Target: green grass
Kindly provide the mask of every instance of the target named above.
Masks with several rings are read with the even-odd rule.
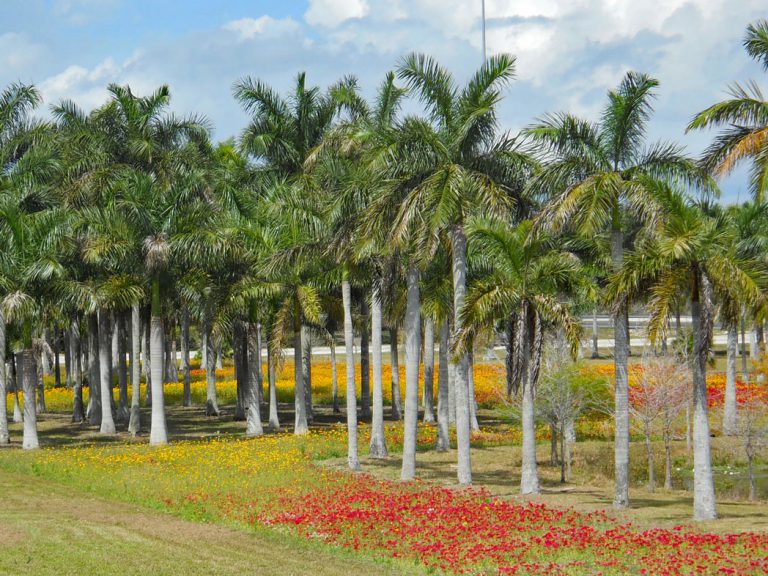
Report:
[[[224,526],[188,521],[163,513],[83,493],[80,488],[28,476],[0,471],[0,487],[3,493],[2,521],[0,525],[0,574],[19,576],[80,576],[94,574],[108,574],[118,576],[160,575],[165,576],[241,576],[245,574],[266,574],[281,576],[311,573],[320,576],[347,574],[390,575],[419,572],[403,566],[388,566],[367,558],[267,530],[245,531]]]

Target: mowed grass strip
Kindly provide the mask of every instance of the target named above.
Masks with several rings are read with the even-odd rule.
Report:
[[[30,476],[0,471],[0,491],[4,495],[0,522],[0,574],[19,576],[58,576],[104,574],[119,576],[147,575],[172,576],[266,574],[281,576],[309,574],[330,576],[343,574],[390,575],[422,572],[402,566],[389,567],[364,557],[354,557],[347,552],[269,531],[248,532],[219,525],[189,521],[134,505],[98,498],[77,488]]]

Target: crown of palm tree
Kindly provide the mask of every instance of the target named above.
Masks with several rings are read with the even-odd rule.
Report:
[[[718,177],[729,174],[738,165],[744,161],[751,160],[751,191],[755,202],[763,202],[768,192],[768,102],[756,82],[750,81],[743,85],[736,83],[729,88],[730,98],[713,105],[697,114],[688,125],[687,131],[719,127],[723,128],[705,152],[702,160],[705,167]],[[768,71],[768,21],[761,20],[748,26],[744,42],[744,46],[748,54]]]

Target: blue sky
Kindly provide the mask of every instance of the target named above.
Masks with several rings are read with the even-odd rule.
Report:
[[[284,93],[299,70],[307,70],[309,82],[324,86],[347,74],[357,74],[365,93],[369,95],[400,56],[414,50],[432,54],[463,80],[480,61],[480,0],[311,0],[307,1],[231,0],[4,0],[0,34],[0,85],[19,80],[38,84],[48,105],[69,97],[88,110],[104,101],[108,82],[130,83],[135,92],[146,93],[162,83],[170,84],[175,112],[205,114],[214,125],[216,139],[237,135],[247,118],[231,97],[232,82],[246,75],[260,77]],[[645,71],[661,80],[650,137],[680,141],[696,154],[707,144],[711,134],[683,135],[684,127],[693,113],[722,98],[728,83],[754,78],[768,90],[768,76],[742,52],[741,42],[746,24],[766,15],[765,0],[486,0],[489,52],[510,52],[518,57],[518,78],[509,90],[499,117],[504,128],[515,131],[548,111],[566,110],[597,119],[607,91],[630,69]],[[723,184],[725,202],[746,197],[746,177],[743,170]]]

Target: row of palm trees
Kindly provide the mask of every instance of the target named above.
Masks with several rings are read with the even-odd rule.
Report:
[[[51,123],[31,116],[40,99],[34,86],[10,85],[0,97],[0,224],[3,248],[0,258],[0,363],[11,351],[11,373],[21,382],[25,399],[35,399],[40,354],[48,327],[67,334],[68,375],[75,395],[73,421],[88,420],[110,435],[122,421],[133,434],[140,432],[140,370],[144,368],[151,414],[150,444],[168,443],[163,390],[177,328],[181,333],[184,402],[189,405],[189,326],[198,325],[207,375],[207,414],[218,415],[214,367],[224,341],[231,342],[238,384],[236,416],[245,420],[248,435],[262,434],[261,401],[269,404],[269,427],[279,428],[275,379],[285,346],[293,345],[295,368],[295,434],[305,433],[312,419],[311,338],[343,332],[347,370],[346,409],[350,469],[359,469],[353,333],[360,333],[362,358],[360,416],[372,419],[371,456],[385,457],[381,333],[388,326],[395,364],[399,329],[403,329],[406,371],[402,479],[415,477],[419,365],[425,363],[424,418],[433,419],[435,339],[439,341],[437,396],[438,449],[448,450],[448,423],[455,425],[459,484],[472,483],[470,432],[477,419],[471,366],[475,341],[498,331],[507,345],[507,387],[523,395],[523,493],[537,493],[534,400],[544,334],[561,331],[576,353],[579,341],[579,312],[602,303],[611,307],[615,331],[615,507],[629,505],[628,308],[641,301],[651,310],[650,338],[664,338],[669,315],[689,301],[694,325],[695,516],[715,517],[704,370],[716,308],[731,332],[744,313],[762,323],[766,289],[765,192],[768,187],[768,106],[755,85],[733,89],[733,98],[697,114],[689,129],[728,125],[699,162],[673,143],[645,141],[657,80],[632,71],[610,92],[600,120],[592,122],[563,113],[548,115],[515,136],[500,130],[496,110],[514,74],[515,58],[504,54],[491,57],[463,85],[429,56],[407,55],[384,80],[370,103],[363,98],[354,78],[346,77],[324,90],[309,85],[302,72],[285,98],[258,79],[242,78],[232,91],[251,119],[237,141],[212,145],[206,118],[170,114],[167,86],[141,98],[125,86],[110,85],[108,102],[88,114],[68,100],[54,105]],[[753,203],[726,211],[709,201],[718,191],[714,180],[745,158],[753,160]],[[768,23],[759,21],[747,30],[746,51],[768,68]],[[24,448],[37,447],[35,403],[24,401]],[[401,106],[407,96],[421,101],[422,115],[403,116]],[[401,415],[397,370],[393,369],[393,415]],[[268,392],[264,392],[260,350],[266,342]],[[5,410],[0,411],[0,443],[9,441]],[[87,410],[81,395],[84,377],[91,389]],[[121,390],[114,411],[113,369]],[[0,392],[5,398],[6,374],[0,369]],[[735,413],[735,377],[728,415]],[[374,358],[370,388],[367,351]],[[112,356],[113,332],[119,352]]]

